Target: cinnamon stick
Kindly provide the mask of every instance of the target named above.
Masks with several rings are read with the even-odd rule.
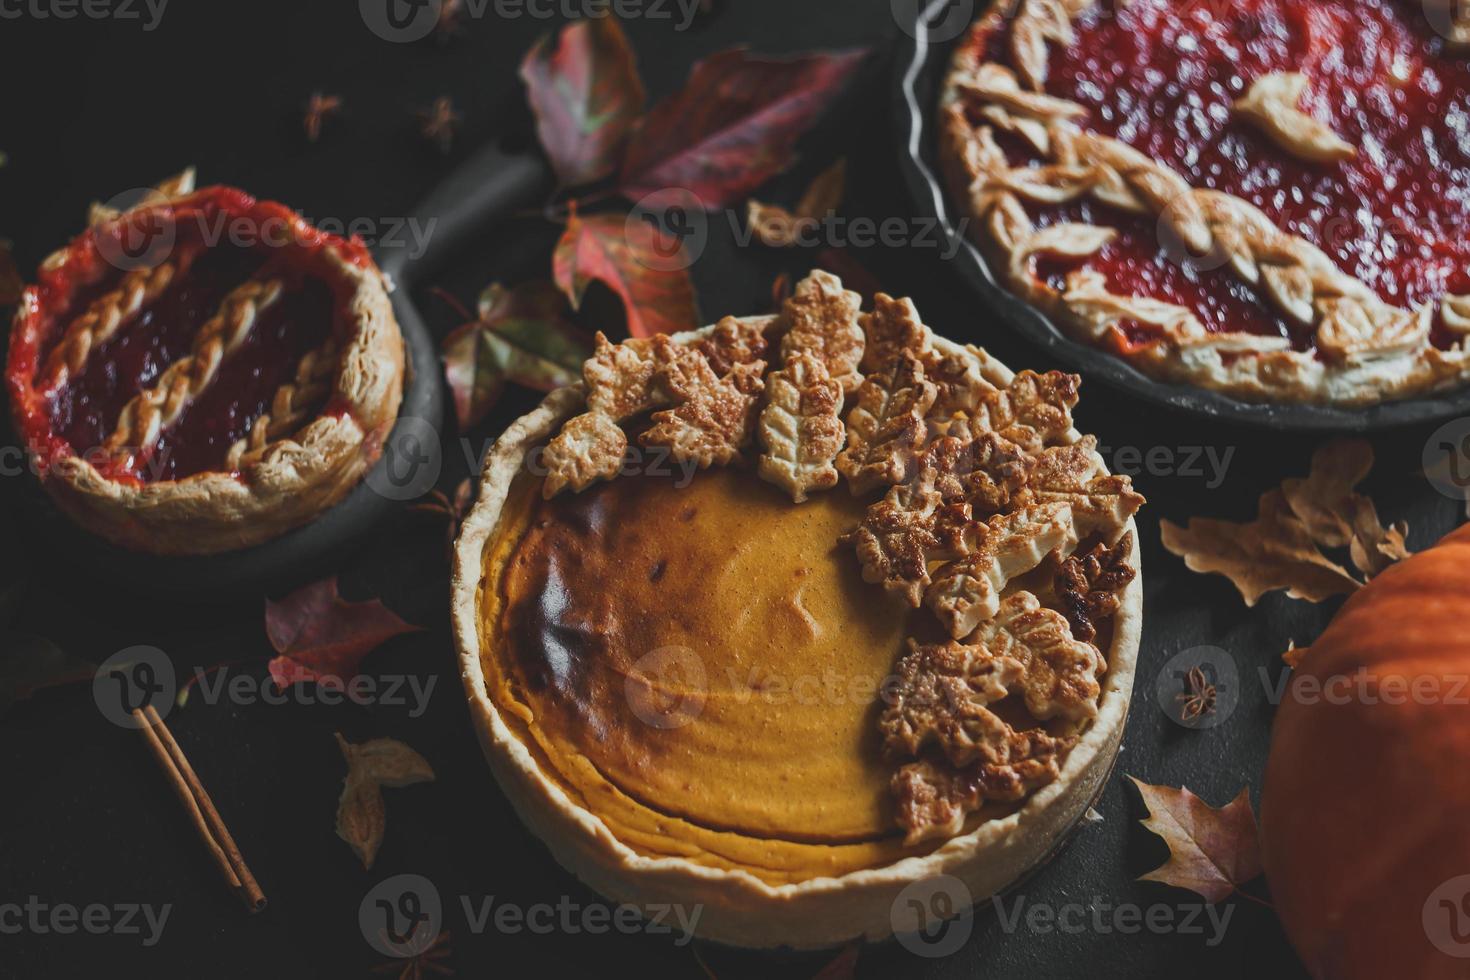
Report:
[[[241,898],[251,913],[262,911],[266,904],[265,896],[247,866],[232,836],[190,763],[157,711],[151,705],[132,711],[150,748],[175,793],[184,805],[197,832],[205,844],[226,882]]]

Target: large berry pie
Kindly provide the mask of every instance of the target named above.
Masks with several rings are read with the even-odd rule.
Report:
[[[1011,372],[978,348],[956,346],[933,334],[909,302],[879,294],[870,312],[834,276],[814,272],[774,316],[726,320],[691,334],[599,342],[579,384],[558,391],[507,430],[487,459],[478,500],[457,541],[453,589],[455,635],[480,737],[501,787],[559,860],[605,894],[633,904],[672,903],[701,908],[700,934],[733,945],[815,947],[918,928],[914,903],[898,900],[906,887],[944,875],[964,885],[939,912],[953,914],[1003,888],[1053,849],[1100,789],[1117,751],[1133,677],[1142,603],[1133,515],[1142,502],[1126,478],[1107,475],[1094,441],[1072,427],[1079,379],[1062,373]]]
[[[194,191],[188,171],[122,213],[94,206],[90,228],[42,263],[38,283],[24,291],[11,336],[6,377],[16,424],[46,490],[82,526],[125,547],[164,554],[203,554],[257,544],[313,519],[352,489],[376,459],[401,402],[405,351],[382,277],[362,243],[320,232],[286,207],[222,186]]]
[[[939,108],[940,150],[948,184],[1000,280],[1083,341],[1104,347],[1153,377],[1205,386],[1248,400],[1363,405],[1460,386],[1470,377],[1470,73],[1463,45],[1470,40],[1470,16],[1449,0],[1239,0],[1185,4],[1170,0],[996,0],[955,51]]]

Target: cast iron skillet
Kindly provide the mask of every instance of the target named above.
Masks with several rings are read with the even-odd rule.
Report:
[[[403,462],[440,449],[422,442],[440,432],[444,402],[436,343],[412,302],[412,288],[461,245],[502,218],[533,203],[552,184],[549,170],[537,156],[510,154],[492,145],[466,161],[415,209],[421,227],[432,227],[421,255],[410,256],[406,247],[378,248],[375,257],[393,284],[392,303],[405,340],[407,356],[406,386],[399,417],[385,443],[383,456],[368,475],[345,499],[308,524],[257,546],[213,555],[173,557],[148,554],[120,548],[82,529],[55,508],[36,480],[28,479],[19,494],[28,514],[22,530],[32,538],[32,554],[65,564],[65,574],[83,573],[100,579],[111,588],[199,600],[237,600],[243,595],[284,588],[326,574],[365,533],[413,490],[394,491],[416,476],[411,469],[403,472]]]
[[[973,5],[967,0],[922,0],[915,22],[902,24],[895,59],[894,103],[901,169],[920,218],[937,218],[955,253],[951,264],[983,305],[1010,329],[1044,348],[1049,356],[1090,380],[1095,379],[1160,407],[1229,422],[1296,432],[1364,432],[1425,423],[1470,414],[1470,386],[1435,395],[1359,409],[1290,404],[1274,405],[1248,403],[1210,390],[1152,380],[1118,357],[1071,339],[1045,315],[998,284],[979,250],[957,231],[949,216],[947,197],[935,163],[934,110],[953,46],[964,36],[948,37],[959,25],[954,19]],[[974,0],[973,7],[982,9],[989,0]]]

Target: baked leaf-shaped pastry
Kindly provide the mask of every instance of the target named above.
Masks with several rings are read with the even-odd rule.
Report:
[[[882,292],[875,294],[873,311],[860,317],[859,322],[866,340],[861,362],[862,370],[869,375],[889,370],[901,353],[908,353],[922,360],[928,357],[933,349],[931,331],[919,318],[917,310],[909,299],[896,299]]]
[[[1008,387],[981,393],[969,423],[976,432],[990,431],[1032,453],[1040,452],[1046,447],[1067,441],[1072,429],[1071,411],[1078,402],[1080,381],[1077,376],[1055,371],[1039,374],[1029,370],[1018,373]]]
[[[681,463],[693,462],[700,468],[731,463],[750,440],[756,407],[764,387],[764,360],[736,365],[724,378],[717,378],[701,354],[702,367],[679,379],[679,386],[674,389],[682,398],[675,407],[656,412],[652,417],[653,425],[639,436],[639,443],[645,447],[660,446],[668,448],[674,460]]]
[[[1068,552],[1078,541],[1070,508],[1066,503],[1053,502],[1029,505],[1011,513],[998,515],[986,522],[974,524],[974,544],[968,555],[943,567],[925,591],[925,601],[951,635],[958,639],[969,635],[984,621],[995,616],[1000,607],[1001,593],[1010,579],[1036,567],[1053,551]]]
[[[898,823],[907,831],[905,841],[910,844],[929,839],[953,837],[962,831],[966,816],[982,807],[987,801],[1016,802],[1060,777],[1060,755],[1074,744],[1076,739],[1054,737],[1039,729],[1012,732],[992,750],[996,760],[958,767],[926,759],[904,765],[893,777],[892,788],[896,801]]]
[[[728,316],[718,322],[710,332],[691,345],[694,350],[704,355],[714,372],[721,377],[727,374],[736,366],[765,359],[769,344],[764,333],[769,321],[765,319],[744,320]]]
[[[603,413],[589,412],[573,418],[566,423],[557,437],[547,447],[541,459],[547,471],[542,490],[544,498],[549,499],[568,487],[579,492],[598,480],[610,480],[621,471],[628,445],[627,437],[620,425]]]
[[[993,433],[985,433],[975,438],[941,436],[930,443],[917,460],[915,477],[911,483],[895,488],[898,501],[903,502],[912,494],[936,490],[945,503],[963,502],[969,504],[975,514],[991,514],[1005,509],[1012,499],[1027,486],[1035,461]]]
[[[655,386],[654,377],[659,365],[658,351],[665,349],[657,341],[667,344],[667,337],[637,338],[615,345],[600,331],[595,336],[594,355],[584,363],[583,373],[588,411],[602,414],[614,421],[620,421],[663,404],[665,396]]]
[[[937,395],[936,387],[926,379],[922,362],[910,352],[901,351],[887,370],[867,375],[856,395],[856,404],[847,417],[848,444],[836,464],[855,495],[861,495],[883,486],[904,482],[917,452],[926,439],[925,417]]]
[[[864,378],[858,367],[863,357],[865,342],[863,330],[859,325],[860,295],[843,289],[839,278],[818,269],[797,284],[792,296],[785,301],[781,317],[785,330],[781,346],[783,363],[797,353],[808,353],[818,358],[845,393],[856,391]]]
[[[1145,498],[1133,490],[1130,478],[1125,476],[1106,475],[1093,478],[1078,492],[1031,488],[1027,495],[1042,504],[1065,504],[1070,508],[1077,536],[1082,539],[1098,533],[1110,544],[1117,541],[1126,529],[1128,522],[1145,502]]]
[[[1059,568],[1054,585],[1057,601],[1076,638],[1090,642],[1096,638],[1098,625],[1112,618],[1120,607],[1119,593],[1136,578],[1136,571],[1128,562],[1134,548],[1134,535],[1130,530],[1112,547],[1100,542],[1085,554],[1072,556],[1064,561]]]
[[[1074,637],[1066,618],[1056,611],[1043,607],[1035,594],[1020,590],[1007,597],[1001,604],[995,618],[984,623],[966,641],[995,657],[1014,660],[1024,666],[1021,684],[1027,711],[1041,721],[1059,717],[1072,721],[1082,721],[1096,716],[1100,688],[1098,674],[1103,666],[1102,655],[1092,644]]]
[[[831,377],[824,362],[814,353],[800,352],[787,357],[784,367],[770,376],[767,382],[767,403],[760,416],[760,435],[765,451],[758,462],[761,477],[789,492],[796,503],[806,501],[809,491],[830,489],[838,483],[839,475],[834,462],[843,445],[845,433],[840,417],[843,396],[841,384]]]
[[[955,766],[972,762],[997,741],[1003,741],[1011,732],[1010,726],[987,707],[1005,697],[1025,673],[1024,662],[995,652],[985,646],[954,641],[921,645],[911,638],[895,672],[896,681],[879,724],[887,754],[897,757],[917,757],[925,747],[933,743]]]
[[[928,567],[933,555],[941,549],[941,533],[945,527],[963,529],[970,524],[968,511],[963,504],[953,505],[945,515],[941,496],[936,490],[918,491],[908,487],[901,501],[896,488],[869,508],[862,523],[841,539],[855,548],[865,581],[882,586],[905,600],[911,607],[918,608],[930,579]]]

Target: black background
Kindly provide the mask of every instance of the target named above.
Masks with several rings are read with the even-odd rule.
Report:
[[[657,936],[471,933],[456,896],[519,904],[596,901],[516,821],[488,773],[469,723],[451,649],[442,522],[402,510],[341,568],[348,598],[377,595],[424,632],[391,641],[367,660],[368,672],[437,678],[428,711],[415,719],[402,707],[189,703],[169,723],[212,793],[271,902],[252,918],[223,887],[137,734],[106,722],[83,685],[43,693],[0,720],[0,902],[173,904],[166,931],[153,949],[126,935],[0,935],[0,977],[74,977],[109,971],[170,977],[352,977],[385,960],[361,936],[357,907],[372,885],[399,872],[426,875],[445,899],[457,975],[633,973],[703,976],[692,950]],[[25,271],[80,228],[87,204],[197,164],[202,183],[224,182],[285,201],[315,219],[397,218],[482,142],[526,127],[515,70],[523,51],[556,22],[529,17],[468,19],[449,43],[388,44],[367,30],[354,2],[172,2],[152,33],[135,21],[0,19],[0,145],[11,157],[0,173],[0,225]],[[1161,841],[1137,825],[1144,807],[1120,774],[1191,788],[1218,806],[1249,785],[1257,802],[1272,713],[1265,681],[1277,680],[1288,641],[1309,644],[1333,611],[1272,595],[1248,610],[1224,578],[1195,576],[1159,546],[1158,519],[1204,515],[1247,519],[1260,492],[1305,469],[1318,440],[1240,430],[1136,405],[1123,393],[1087,387],[1078,423],[1109,447],[1185,454],[1191,446],[1233,452],[1224,484],[1158,467],[1134,478],[1151,502],[1141,518],[1147,617],[1132,710],[1117,773],[1097,806],[1103,822],[1083,826],[1063,853],[1018,889],[1029,905],[1195,905],[1193,894],[1134,880],[1167,857]],[[737,42],[767,53],[868,44],[876,51],[857,90],[804,146],[803,161],[761,196],[790,203],[807,179],[840,154],[851,158],[847,216],[909,216],[891,140],[888,58],[898,27],[887,0],[726,0],[688,33],[649,18],[627,24],[651,94],[671,92],[697,58]],[[268,655],[260,594],[220,595],[216,606],[141,599],[8,528],[0,542],[12,626],[95,662],[136,643],[162,647],[185,677],[194,666],[244,660],[234,671],[260,679]],[[1236,898],[1223,942],[1170,932],[1124,935],[1087,926],[1077,933],[1007,931],[987,904],[976,914],[969,942],[947,958],[918,958],[892,941],[862,951],[859,976],[1186,976],[1295,975],[1301,970],[1270,910]],[[376,867],[366,873],[332,829],[343,766],[333,734],[401,737],[431,760],[438,782],[388,792],[388,834]],[[983,344],[1014,366],[1053,366],[993,325],[931,249],[858,251],[889,292],[910,296],[942,334]],[[807,268],[811,256],[736,245],[722,215],[694,272],[705,317],[766,311],[775,274]],[[1154,683],[1169,657],[1204,643],[1225,649],[1240,670],[1239,706],[1220,727],[1192,733],[1171,722],[1155,700]],[[1457,523],[1459,506],[1434,491],[1418,471],[1428,429],[1376,437],[1379,461],[1369,487],[1386,519],[1411,521],[1410,545],[1422,549]],[[487,281],[546,277],[557,226],[534,215],[499,226],[437,279],[467,304]],[[717,976],[810,976],[829,956],[758,955],[697,945]],[[416,111],[449,94],[465,119],[453,152],[445,157],[418,137]],[[341,95],[347,103],[314,146],[301,137],[300,105],[315,88]],[[512,392],[491,421],[468,435],[477,450],[536,397]],[[440,485],[452,489],[469,467],[453,444]],[[419,297],[438,332],[457,321],[445,304]],[[12,522],[14,477],[0,481]]]

